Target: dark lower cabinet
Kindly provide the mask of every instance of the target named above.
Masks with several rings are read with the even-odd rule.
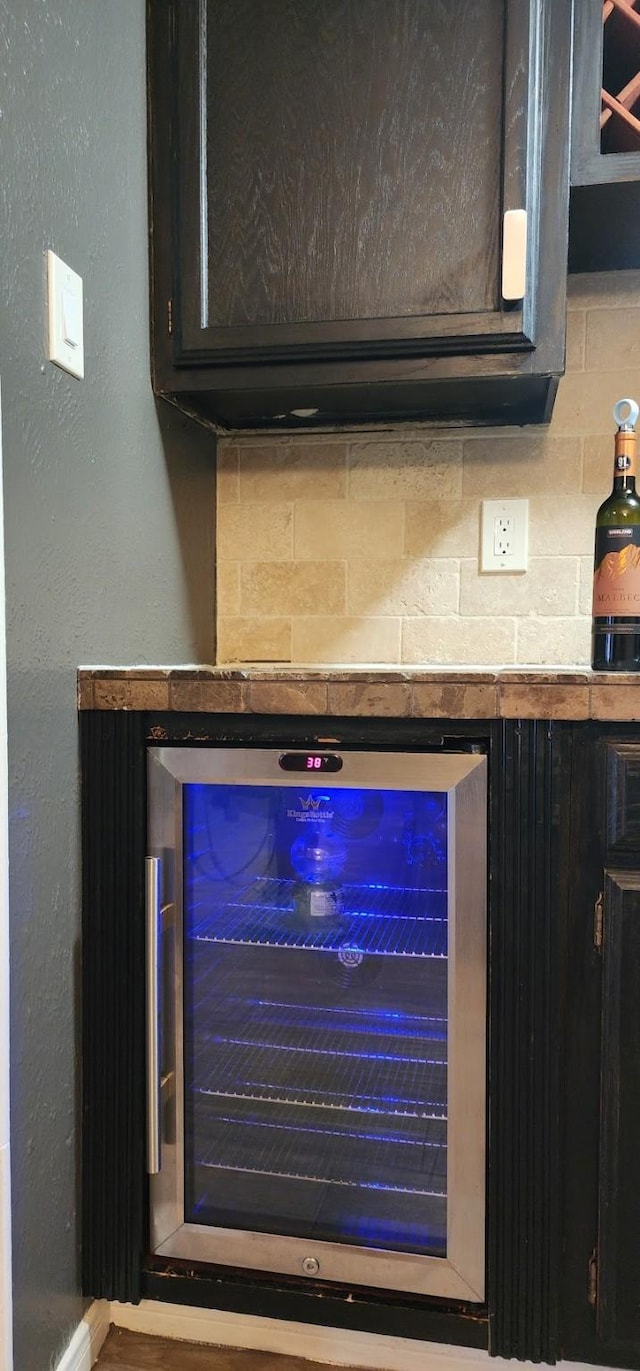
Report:
[[[640,1083],[640,858],[637,871],[606,870],[604,884],[602,954],[603,959],[602,1016],[601,1120],[599,1182],[599,1215],[597,1309],[597,1334],[604,1345],[637,1351],[640,1340]]]
[[[564,360],[564,309],[567,241],[571,0],[304,0],[148,0],[154,389],[203,419],[228,427],[299,427],[351,420],[440,417],[499,423],[548,420]],[[528,242],[522,253],[512,237],[514,211],[527,216]]]
[[[576,725],[571,808],[570,884],[566,950],[564,1149],[564,1216],[561,1354],[571,1359],[631,1367],[640,1366],[640,999],[640,842],[638,770],[639,727]]]
[[[86,1295],[127,1300],[149,1298],[484,1348],[495,1355],[547,1362],[564,1359],[640,1369],[640,726],[538,721],[330,720],[341,749],[482,751],[487,754],[489,783],[488,1105],[486,1214],[487,1292],[482,1305],[293,1278],[151,1256],[145,1161],[144,860],[146,850],[145,759],[149,745],[311,747],[318,742],[319,721],[312,718],[85,712],[81,717],[84,811],[83,1281]]]

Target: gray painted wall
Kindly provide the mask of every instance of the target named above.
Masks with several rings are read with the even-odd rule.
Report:
[[[15,1364],[22,1371],[44,1371],[55,1364],[83,1310],[78,1283],[78,1157],[79,808],[75,667],[80,663],[213,661],[213,439],[172,411],[156,411],[149,384],[147,296],[144,0],[0,0],[0,358],[4,419],[10,806],[11,1023]],[[80,383],[45,361],[45,251],[49,246],[84,278],[86,379]]]

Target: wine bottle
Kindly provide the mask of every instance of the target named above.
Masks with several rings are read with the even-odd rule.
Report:
[[[601,671],[640,671],[640,499],[636,492],[637,442],[635,428],[639,413],[638,403],[624,398],[614,406],[613,414],[616,425],[613,489],[598,511],[596,521],[592,621],[592,668]]]

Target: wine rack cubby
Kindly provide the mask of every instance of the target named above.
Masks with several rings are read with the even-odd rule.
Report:
[[[600,127],[601,149],[602,154],[640,152],[640,0],[605,0],[603,7],[603,51]]]

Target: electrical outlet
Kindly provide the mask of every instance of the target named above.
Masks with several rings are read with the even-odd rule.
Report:
[[[481,545],[481,556],[480,571],[485,572],[525,572],[528,566],[528,499],[515,499],[506,501],[490,500],[482,501]]]

